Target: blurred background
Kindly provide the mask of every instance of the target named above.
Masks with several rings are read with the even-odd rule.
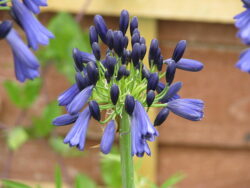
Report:
[[[88,132],[88,137],[86,151],[79,152],[61,143],[70,126],[55,128],[50,124],[53,118],[63,113],[63,109],[57,106],[56,97],[69,87],[74,81],[73,59],[71,53],[73,47],[78,47],[80,50],[90,52],[90,47],[88,39],[88,29],[93,23],[93,15],[98,14],[103,15],[109,28],[117,29],[119,21],[118,16],[122,9],[126,9],[130,12],[130,16],[139,16],[139,29],[149,45],[152,38],[158,38],[164,57],[168,58],[172,55],[173,49],[178,41],[184,39],[189,43],[184,57],[198,60],[204,63],[203,71],[195,73],[185,72],[178,69],[175,81],[183,81],[183,87],[179,95],[184,98],[198,98],[205,101],[205,118],[200,122],[191,122],[171,114],[163,125],[159,128],[160,136],[157,143],[152,145],[153,151],[151,157],[136,161],[138,172],[138,177],[146,177],[145,182],[149,181],[162,185],[166,180],[178,174],[182,174],[173,181],[182,179],[174,187],[183,188],[245,188],[250,187],[250,86],[250,75],[235,68],[240,52],[245,48],[236,37],[233,16],[243,11],[241,0],[211,0],[207,1],[193,0],[156,0],[152,1],[146,0],[48,0],[49,7],[45,8],[39,16],[39,20],[49,28],[56,36],[49,46],[41,48],[37,54],[42,64],[41,78],[21,85],[15,80],[11,50],[5,41],[0,41],[0,80],[1,84],[0,93],[0,177],[25,182],[31,185],[39,184],[44,187],[54,187],[54,174],[61,173],[65,188],[77,182],[82,187],[91,187],[93,183],[107,187],[120,187],[119,181],[119,163],[116,153],[107,158],[100,155],[98,146],[102,132],[102,127],[93,121]],[[0,21],[9,18],[8,12],[0,11]],[[150,117],[155,117],[156,112],[151,111]],[[82,179],[87,182],[81,184]]]

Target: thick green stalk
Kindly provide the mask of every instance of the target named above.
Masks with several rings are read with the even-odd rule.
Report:
[[[123,109],[122,117],[119,121],[120,131],[120,141],[119,139],[120,145],[121,164],[122,170],[122,182],[123,188],[134,188],[134,176],[133,159],[131,155],[131,135],[130,122],[129,115]]]

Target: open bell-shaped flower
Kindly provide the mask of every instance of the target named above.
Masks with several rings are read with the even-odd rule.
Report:
[[[90,112],[88,107],[87,107],[80,113],[78,118],[73,126],[66,136],[64,140],[64,143],[69,144],[72,148],[72,146],[76,146],[79,150],[83,150],[85,145],[86,136],[89,123],[90,117]]]
[[[13,5],[11,10],[14,18],[21,26],[25,32],[25,33],[27,37],[29,46],[36,50],[38,49],[38,45],[48,45],[49,41],[50,38],[54,38],[54,35],[41,24],[32,14],[26,7],[23,3],[18,0],[12,0],[12,5]]]

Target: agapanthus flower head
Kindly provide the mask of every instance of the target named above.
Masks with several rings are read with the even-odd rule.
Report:
[[[6,6],[6,8],[9,8],[11,14],[14,20],[21,28],[25,32],[28,42],[28,46],[24,43],[14,28],[12,28],[12,23],[9,21],[4,21],[0,23],[0,39],[6,39],[10,45],[13,53],[16,78],[21,82],[23,82],[28,79],[32,80],[39,76],[39,63],[33,52],[29,49],[30,47],[37,51],[39,45],[46,45],[49,43],[49,39],[55,36],[43,26],[36,18],[32,13],[38,14],[40,11],[40,6],[47,6],[47,0],[23,0],[22,2],[19,0],[11,0],[9,4],[1,2],[0,6]]]
[[[140,34],[137,17],[133,17],[129,24],[129,15],[127,11],[123,10],[120,17],[119,30],[112,30],[108,28],[103,18],[99,15],[94,17],[95,29],[98,35],[107,46],[107,51],[105,51],[105,56],[101,56],[99,44],[96,38],[94,29],[90,26],[90,35],[93,54],[85,53],[74,48],[73,55],[76,65],[77,72],[75,77],[76,83],[58,97],[59,105],[65,106],[69,114],[58,117],[54,121],[54,125],[65,125],[71,122],[75,122],[74,126],[65,138],[65,142],[80,149],[84,149],[85,138],[88,120],[92,117],[101,124],[106,124],[100,146],[100,150],[105,154],[109,153],[115,138],[117,131],[120,135],[131,134],[131,155],[141,157],[146,154],[151,156],[151,152],[148,143],[154,141],[159,134],[155,127],[161,125],[166,119],[170,111],[180,116],[193,121],[200,120],[203,116],[203,101],[192,99],[181,99],[178,93],[182,86],[181,82],[172,84],[179,63],[182,70],[196,71],[201,70],[203,66],[200,62],[193,60],[186,60],[182,58],[186,47],[186,41],[180,41],[177,45],[171,58],[164,60],[157,38],[152,40],[149,50],[149,57],[144,58],[147,50],[145,39]],[[157,115],[153,126],[146,111],[153,107],[162,108],[159,114]],[[129,119],[128,132],[123,132],[123,130],[116,121],[120,121],[125,113]],[[130,25],[130,29],[132,50],[127,49],[128,39],[126,32],[128,25]],[[163,69],[163,63],[167,63],[167,68]],[[145,59],[149,60],[146,65]],[[166,81],[162,82],[164,76]]]

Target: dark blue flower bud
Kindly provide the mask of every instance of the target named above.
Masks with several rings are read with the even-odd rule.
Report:
[[[115,31],[114,34],[114,44],[113,42],[114,46],[114,49],[116,53],[117,53],[120,58],[123,52],[124,44],[124,37],[122,32],[120,31]]]
[[[114,73],[115,66],[117,62],[115,57],[107,56],[106,59],[106,67],[110,76],[112,77]]]
[[[165,96],[163,96],[160,100],[161,103],[165,103],[169,101],[169,99],[170,99],[178,93],[182,86],[182,82],[177,82],[173,84],[169,87],[167,94],[166,92]]]
[[[154,73],[150,74],[148,81],[147,88],[148,92],[150,90],[155,90],[158,85],[159,80],[158,73]]]
[[[111,79],[111,77],[109,73],[108,72],[107,70],[105,73],[105,77],[108,83],[110,83]]]
[[[91,84],[88,77],[87,76],[83,77],[81,73],[82,72],[77,72],[75,76],[76,83],[78,87],[78,88],[80,91],[84,89]]]
[[[113,49],[114,35],[112,30],[110,28],[107,32],[106,37],[106,42],[109,48],[109,49]]]
[[[126,53],[127,62],[131,62],[131,56],[132,52],[129,50],[126,51],[127,55]]]
[[[117,102],[119,97],[119,87],[115,84],[114,83],[111,87],[110,91],[110,95],[112,103],[113,103],[115,106]]]
[[[65,115],[62,115],[58,117],[53,120],[52,124],[58,126],[62,126],[70,124],[75,122],[77,119],[79,115],[79,114],[72,115],[68,114],[63,114]]]
[[[99,44],[96,42],[95,41],[92,45],[92,50],[94,55],[97,60],[100,60],[101,56],[101,52]]]
[[[159,126],[160,125],[165,121],[169,114],[169,109],[165,108],[163,108],[158,114],[156,118],[155,117],[154,126]]]
[[[132,47],[133,47],[135,43],[140,43],[140,35],[138,33],[134,33],[136,34],[133,34],[131,41],[131,43]]]
[[[91,83],[95,85],[99,78],[99,73],[97,68],[94,62],[89,62],[87,65],[87,74],[89,79]]]
[[[141,50],[140,45],[139,43],[135,43],[133,46],[132,53],[131,54],[131,58],[135,67],[138,65],[141,54]]]
[[[126,48],[127,48],[128,44],[128,37],[126,36],[124,36],[123,41],[123,47]]]
[[[154,61],[155,57],[156,57],[159,46],[158,40],[156,39],[152,39],[150,46],[149,53],[149,63],[151,67],[152,65],[152,61]]]
[[[145,65],[144,67],[143,65],[142,72],[142,78],[144,78],[148,79],[150,76],[150,72]]]
[[[141,44],[140,46],[141,50],[140,58],[142,61],[145,56],[146,52],[147,48],[146,50],[146,45],[145,44]]]
[[[185,51],[186,47],[186,40],[182,40],[178,42],[175,48],[173,53],[172,58],[176,63],[181,59]]]
[[[133,31],[137,28],[138,28],[138,18],[137,17],[133,17],[130,23],[130,31],[131,37],[133,35]]]
[[[90,26],[89,31],[89,35],[90,43],[91,47],[93,43],[96,42],[98,43],[98,35],[95,27],[94,26]]]
[[[160,56],[157,63],[157,67],[158,71],[161,71],[162,70],[163,62],[163,56]]]
[[[176,68],[176,63],[174,61],[170,61],[168,64],[168,66],[166,72],[166,76],[165,74],[166,82],[169,84],[167,85],[171,85],[172,81],[173,82],[175,74]]]
[[[130,71],[128,70],[126,70],[124,76],[126,76],[126,77],[130,75]]]
[[[127,54],[128,56],[127,51],[124,47],[123,51],[122,58],[121,56],[122,64],[126,64],[127,62]]]
[[[140,36],[140,32],[138,28],[134,29],[134,30],[132,34],[133,36],[135,34],[139,34]]]
[[[78,70],[78,71],[82,71],[83,69],[83,64],[82,59],[80,53],[80,52],[77,48],[73,48],[73,57],[75,64],[75,65]]]
[[[7,20],[8,21],[5,21],[1,22],[0,27],[0,39],[2,39],[6,37],[11,29],[12,29],[12,22]]]
[[[120,15],[120,19],[119,26],[120,31],[122,31],[122,32],[125,36],[129,23],[129,14],[127,10],[122,10]]]
[[[115,78],[119,81],[124,75],[125,77],[126,71],[126,66],[125,65],[121,65],[119,68],[117,78]]]
[[[155,98],[155,94],[153,90],[149,90],[151,91],[148,91],[146,99],[146,101],[149,108],[152,104]]]
[[[89,108],[91,116],[98,121],[100,121],[101,117],[100,109],[98,103],[94,100],[92,101],[90,101],[89,104]]]
[[[144,37],[140,37],[140,44],[145,44],[146,46],[146,41]]]
[[[156,89],[157,93],[161,93],[164,89],[165,88],[165,84],[161,83],[163,82],[158,82],[157,88]]]
[[[106,44],[106,35],[108,30],[105,22],[102,16],[100,15],[96,15],[94,18],[94,22],[96,30],[103,42]]]
[[[132,115],[133,111],[134,111],[135,103],[134,97],[130,95],[127,95],[125,101],[125,108],[126,112],[130,115]]]

